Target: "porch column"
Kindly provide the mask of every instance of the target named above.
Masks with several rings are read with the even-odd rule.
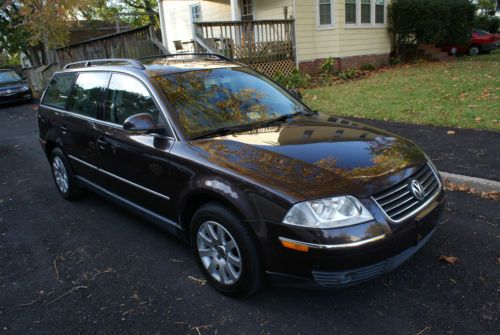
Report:
[[[231,13],[231,17],[232,21],[239,21],[241,17],[241,13],[239,5],[239,0],[230,0]]]

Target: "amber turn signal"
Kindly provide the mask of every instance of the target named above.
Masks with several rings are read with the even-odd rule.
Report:
[[[281,243],[283,247],[299,251],[304,252],[308,252],[309,248],[310,247],[302,245],[287,241],[281,241]]]

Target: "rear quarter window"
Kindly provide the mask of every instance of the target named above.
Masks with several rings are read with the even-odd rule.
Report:
[[[76,73],[65,73],[63,74],[56,74],[52,79],[47,88],[43,99],[42,104],[53,107],[61,109],[65,109],[67,101],[73,85],[74,80]]]

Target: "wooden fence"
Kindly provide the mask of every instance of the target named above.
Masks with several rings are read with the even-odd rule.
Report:
[[[56,49],[57,62],[61,67],[68,63],[83,60],[105,58],[138,58],[155,55],[163,54],[167,53],[166,50],[156,37],[155,31],[148,25],[142,27],[113,34],[93,39],[76,44],[67,47]]]
[[[221,54],[231,59],[247,64],[271,77],[278,72],[287,73],[291,72],[295,67],[295,51],[294,20],[270,20],[236,21],[198,22],[194,23],[195,39],[197,47],[205,51]]]

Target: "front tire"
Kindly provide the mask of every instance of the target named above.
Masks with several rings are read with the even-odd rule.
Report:
[[[475,56],[479,55],[481,51],[479,46],[475,45],[474,45],[469,48],[469,55],[471,56]]]
[[[264,275],[261,261],[254,238],[249,230],[233,212],[218,204],[210,203],[199,208],[193,216],[190,228],[191,242],[196,259],[202,271],[210,284],[222,293],[234,296],[249,296],[262,288],[264,281]]]
[[[81,195],[81,188],[72,172],[67,160],[64,154],[59,148],[55,148],[51,153],[50,158],[51,167],[53,179],[60,194],[67,200],[74,200],[78,199]]]

